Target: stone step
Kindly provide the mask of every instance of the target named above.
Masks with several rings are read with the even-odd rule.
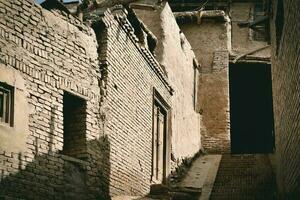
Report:
[[[175,200],[198,200],[200,195],[201,194],[196,194],[198,195],[182,192],[170,192],[170,199]]]
[[[156,195],[168,194],[169,190],[169,187],[163,184],[154,184],[150,186],[150,194],[151,196]]]
[[[174,200],[197,200],[201,194],[201,188],[181,187],[169,187],[165,185],[159,184],[155,185],[152,185],[151,187],[151,191],[149,197],[156,199],[160,199],[167,198]]]
[[[200,197],[202,189],[201,188],[183,187],[172,187],[169,189],[169,193],[170,195],[172,200],[186,200],[184,199],[191,200],[198,200],[199,196]]]

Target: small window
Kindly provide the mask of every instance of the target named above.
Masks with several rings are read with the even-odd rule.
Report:
[[[10,126],[13,126],[13,107],[14,103],[13,98],[14,88],[6,84],[0,82],[0,123],[6,124]]]
[[[267,30],[266,23],[262,23],[257,25],[253,28],[253,39],[257,41],[267,41]],[[255,4],[253,17],[253,21],[259,20],[261,18],[265,16],[265,13],[263,9],[263,5],[262,3],[258,3],[256,4]]]

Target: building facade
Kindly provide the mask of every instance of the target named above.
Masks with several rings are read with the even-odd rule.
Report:
[[[296,199],[299,195],[299,88],[299,33],[299,4],[296,0],[286,2],[282,0],[264,1],[254,0],[210,1],[206,5],[202,2],[162,1],[141,0],[122,6],[89,8],[88,12],[80,13],[81,17],[77,18],[77,6],[71,5],[71,13],[60,1],[48,0],[41,6],[30,0],[1,0],[0,8],[0,198],[9,199],[107,199],[122,196],[142,196],[148,194],[152,185],[168,185],[171,177],[202,148],[209,153],[271,153],[271,161],[276,171],[280,199]]]
[[[199,118],[194,108],[197,72],[197,63],[191,51],[183,61],[189,63],[186,76],[179,76],[176,81],[181,84],[173,86],[175,75],[167,76],[165,70],[157,60],[153,51],[156,38],[143,24],[135,24],[140,20],[129,11],[119,6],[102,10],[84,23],[69,13],[59,1],[49,0],[41,6],[30,0],[20,1],[0,1],[0,42],[1,46],[0,83],[0,145],[1,173],[0,196],[4,198],[23,199],[106,199],[122,195],[144,195],[149,193],[151,184],[168,184],[171,172],[182,163],[182,160],[194,156],[200,149],[200,137]],[[177,33],[178,44],[174,47],[182,51],[179,35],[179,29],[169,8],[167,18],[173,20],[172,25]],[[143,44],[140,34],[149,40]],[[178,68],[184,66],[175,62],[173,66]],[[180,95],[185,98],[174,100]]]
[[[243,113],[237,113],[247,106],[241,104],[241,109],[234,106],[243,103],[240,101],[235,103],[235,97],[239,98],[235,93],[235,91],[244,97],[244,103],[250,97],[238,90],[238,87],[234,87],[235,73],[235,66],[243,66],[242,71],[251,65],[270,65],[270,46],[268,43],[268,30],[267,21],[265,18],[266,13],[264,1],[210,1],[209,3],[188,1],[183,2],[174,0],[170,2],[171,6],[175,10],[174,14],[181,29],[190,42],[199,62],[201,66],[200,83],[198,97],[199,102],[197,108],[201,114],[201,125],[202,145],[206,152],[215,153],[233,152],[238,142],[244,145],[247,141],[240,141],[244,138],[251,139],[250,132],[255,132],[253,128],[247,128],[242,131],[242,127],[255,127],[258,121],[251,124],[246,124],[248,116],[244,113],[256,110],[255,106],[248,111],[244,109]],[[269,126],[266,129],[270,136],[272,133],[272,104],[270,104],[265,112],[266,118],[270,118]],[[271,97],[270,76],[270,69],[266,69],[265,75],[270,79],[267,83],[261,83],[262,87],[266,87],[267,94]],[[240,88],[247,90],[247,86],[240,84]],[[239,120],[234,116],[242,116],[241,118],[246,120]],[[258,111],[252,115],[258,115]],[[263,19],[260,23],[256,21]],[[260,107],[259,102],[256,106]],[[244,132],[242,136],[240,132]]]
[[[229,115],[229,82],[228,75],[229,53],[231,49],[230,42],[231,41],[230,22],[229,18],[224,11],[218,10],[220,11],[190,11],[174,13],[181,29],[191,43],[196,56],[199,61],[201,68],[200,81],[199,88],[197,109],[201,114],[201,125],[202,145],[206,152],[230,152]]]

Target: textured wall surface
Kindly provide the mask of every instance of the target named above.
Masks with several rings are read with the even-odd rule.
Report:
[[[168,4],[167,3],[162,11],[161,16],[163,31],[163,48],[164,48],[162,64],[166,69],[169,80],[175,91],[172,100],[173,115],[172,124],[172,150],[176,158],[188,157],[192,156],[199,151],[201,143],[200,132],[200,115],[196,112],[193,104],[194,100],[194,85],[196,81],[194,75],[195,67],[193,63],[195,56],[188,41],[184,35],[181,42],[179,31],[180,30],[176,22],[172,12]]]
[[[217,17],[208,19],[203,17],[200,24],[195,23],[189,24],[180,23],[180,27],[186,36],[192,47],[201,65],[201,74],[199,90],[199,101],[198,108],[201,112],[201,123],[202,145],[207,152],[226,152],[230,151],[230,135],[229,102],[229,83],[228,66],[230,61],[229,56],[235,56],[242,55],[266,46],[268,42],[256,41],[253,38],[253,32],[250,28],[237,26],[239,22],[245,22],[253,20],[254,3],[236,2],[230,3],[230,21],[225,22],[218,19]],[[266,48],[250,55],[255,58],[260,57],[266,59],[270,59],[270,48]]]
[[[230,12],[232,28],[232,53],[238,55],[242,54],[258,49],[267,45],[268,45],[267,42],[259,41],[254,40],[253,36],[253,32],[252,29],[245,27],[240,27],[239,28],[238,23],[243,22],[245,22],[253,20],[254,3],[240,2],[232,2],[230,8]],[[270,57],[270,48],[268,48],[253,54],[254,56],[261,57]]]
[[[300,138],[300,109],[299,105],[300,97],[300,84],[299,80],[300,74],[300,70],[299,66],[300,60],[300,47],[299,32],[300,26],[299,22],[300,16],[299,10],[300,6],[299,2],[295,0],[291,1],[279,1],[273,1],[274,9],[273,15],[271,19],[272,55],[272,68],[273,90],[273,95],[275,124],[276,146],[277,170],[277,181],[279,188],[281,199],[297,199],[300,195],[300,160],[299,156],[300,148],[299,144]],[[279,6],[276,6],[281,3],[284,7]]]
[[[177,163],[180,164],[182,159],[188,157],[192,157],[195,153],[199,151],[201,145],[200,130],[200,118],[195,109],[193,104],[194,98],[194,85],[195,81],[193,60],[195,56],[188,41],[186,39],[184,35],[180,39],[179,29],[172,12],[168,4],[165,4],[155,10],[146,10],[136,9],[135,11],[139,17],[155,35],[161,41],[157,47],[158,51],[162,52],[162,56],[158,56],[157,58],[161,65],[163,65],[169,80],[174,90],[174,93],[172,99],[172,123],[171,127],[172,131],[172,152]],[[156,15],[156,17],[150,18],[146,16]],[[158,17],[159,21],[155,21],[152,19],[157,19]]]
[[[14,86],[16,90],[23,93],[15,101],[15,123],[24,120],[25,125],[28,117],[28,123],[21,131],[18,126],[9,127],[7,131],[0,128],[1,142],[4,136],[7,140],[15,140],[14,134],[25,136],[19,144],[22,148],[17,148],[1,144],[1,151],[0,155],[1,163],[1,172],[0,195],[26,199],[39,199],[68,198],[76,194],[78,199],[83,197],[79,193],[89,190],[88,186],[92,181],[91,176],[87,177],[86,183],[77,187],[76,192],[67,189],[74,173],[86,174],[91,172],[91,168],[83,161],[74,159],[75,165],[69,164],[68,158],[59,154],[63,147],[63,92],[67,91],[81,97],[86,100],[87,108],[86,137],[95,140],[99,137],[100,128],[97,124],[99,106],[98,101],[100,92],[98,86],[98,62],[97,45],[93,31],[72,17],[63,19],[58,13],[51,13],[30,1],[0,1],[1,12],[0,16],[1,72],[1,81]],[[14,75],[18,77],[22,77],[23,81],[16,81],[19,85],[15,85],[6,78]],[[21,104],[27,112],[23,112],[17,109]],[[3,73],[8,75],[2,78]],[[73,165],[72,171],[69,166]],[[25,84],[22,88],[20,84]],[[91,198],[87,196],[83,198]]]
[[[107,13],[105,36],[98,47],[97,38],[94,31],[73,17],[54,10],[50,12],[28,0],[8,0],[0,2],[0,81],[15,87],[15,123],[13,127],[0,124],[0,197],[7,197],[19,199],[109,199],[109,195],[128,194],[144,194],[149,192],[151,160],[153,86],[167,102],[170,97],[170,88],[165,79],[159,66],[148,50],[139,48],[133,36],[129,36],[130,25],[117,22],[114,17]],[[78,148],[82,154],[74,156],[63,155],[64,115],[63,111],[64,95],[65,91],[84,102],[81,108],[85,108],[85,120],[74,118],[74,126],[81,130],[85,128],[84,142]]]
[[[186,36],[192,47],[201,65],[201,67],[206,69],[210,72],[212,67],[214,58],[214,52],[218,50],[227,50],[227,42],[228,40],[226,24],[220,21],[214,20],[202,19],[200,24],[194,23],[180,24],[180,27]]]
[[[195,23],[191,24],[180,24],[180,27],[186,36],[192,47],[201,65],[201,72],[199,89],[198,94],[198,99],[199,101],[197,106],[201,113],[201,125],[202,145],[207,152],[228,152],[230,147],[229,122],[229,81],[228,74],[229,52],[230,34],[228,31],[230,30],[230,26],[228,22],[224,22],[213,19],[202,19],[200,24]]]

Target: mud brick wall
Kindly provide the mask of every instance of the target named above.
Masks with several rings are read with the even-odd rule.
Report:
[[[300,109],[299,105],[300,97],[300,81],[299,83],[300,71],[299,65],[300,59],[300,39],[299,41],[300,33],[299,34],[300,25],[299,21],[300,15],[299,11],[300,7],[299,2],[295,0],[291,1],[273,0],[273,14],[271,18],[272,58],[273,99],[274,105],[276,146],[277,168],[277,182],[279,187],[280,199],[297,199],[300,195],[300,159],[299,155],[300,149],[299,143],[300,139]]]
[[[101,172],[101,166],[91,166],[88,159],[80,160],[60,154],[63,149],[63,96],[66,91],[86,101],[86,118],[84,122],[86,146],[100,138],[99,109],[100,90],[98,84],[98,79],[100,78],[96,38],[92,29],[85,26],[78,20],[66,14],[62,15],[57,11],[52,13],[43,9],[32,1],[7,0],[0,3],[0,81],[15,87],[14,118],[14,125],[10,127],[0,123],[0,174],[1,178],[0,189],[0,196],[5,197],[25,199],[66,199],[70,198],[85,199],[92,199],[102,195],[103,191],[91,192],[91,183],[94,176],[99,179],[99,174],[92,174],[93,168],[97,167]]]
[[[198,90],[198,80],[199,76],[198,69],[194,61],[196,60],[194,52],[191,47],[191,45],[185,36],[180,33],[180,29],[177,24],[171,9],[167,2],[163,2],[160,6],[155,6],[155,10],[137,8],[134,10],[137,15],[153,33],[157,37],[158,41],[156,48],[155,47],[156,58],[163,67],[174,90],[174,93],[172,99],[172,123],[170,127],[172,130],[172,170],[181,165],[184,159],[191,158],[200,150],[201,146],[200,121],[200,116],[196,109],[195,109],[197,102],[196,94]],[[158,1],[152,1],[153,4]]]
[[[155,88],[165,101],[170,105],[171,89],[160,67],[148,49],[141,48],[136,37],[133,33],[133,28],[128,21],[121,13],[112,15],[110,12],[106,12],[103,21],[105,25],[105,29],[98,39],[100,47],[100,50],[103,79],[101,87],[103,89],[104,97],[102,104],[104,121],[104,131],[108,138],[110,145],[110,192],[112,196],[121,195],[137,195],[146,194],[149,192],[151,180],[152,154],[152,130],[153,98]],[[96,27],[95,32],[98,32]]]
[[[0,3],[0,82],[13,86],[15,90],[14,99],[14,123],[11,127],[5,124],[0,123],[0,197],[18,199],[108,199],[112,196],[123,194],[144,194],[149,191],[151,170],[153,87],[157,90],[169,104],[171,89],[158,64],[148,50],[139,47],[130,25],[126,22],[117,21],[110,13],[107,14],[105,36],[98,44],[95,32],[75,18],[57,10],[50,11],[43,9],[32,1],[7,0]],[[64,113],[64,106],[66,94],[80,100],[79,113],[83,118],[79,116],[70,118],[74,125],[63,127],[69,120],[64,120],[65,115],[76,114],[75,108]],[[69,139],[63,133],[69,128],[80,130]],[[66,139],[73,148],[63,144]]]
[[[197,110],[199,110],[201,114],[201,136],[202,146],[206,152],[213,153],[221,153],[230,151],[230,128],[229,105],[229,77],[228,73],[229,61],[229,55],[231,48],[231,28],[230,21],[219,20],[214,18],[210,19],[202,18],[200,24],[195,22],[191,23],[179,23],[180,27],[190,43],[201,66],[201,69],[198,94],[198,101]],[[228,17],[225,14],[224,17]]]
[[[209,153],[226,153],[230,152],[230,127],[229,104],[229,78],[228,71],[229,55],[227,50],[221,50],[219,51],[215,51],[213,55],[212,72],[206,72],[203,69],[203,72],[200,79],[202,84],[201,84],[199,97],[200,101],[200,108],[202,115],[201,126],[202,142],[204,150]]]

